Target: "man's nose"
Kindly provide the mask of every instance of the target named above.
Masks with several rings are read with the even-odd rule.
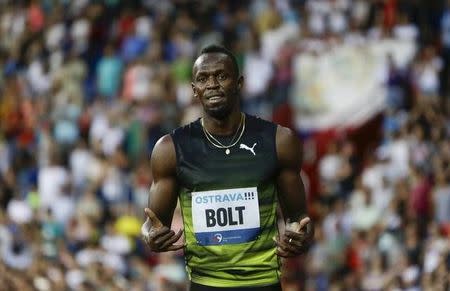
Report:
[[[219,86],[219,84],[217,80],[214,76],[210,76],[208,79],[207,83],[206,85],[208,89],[213,88],[215,88]]]

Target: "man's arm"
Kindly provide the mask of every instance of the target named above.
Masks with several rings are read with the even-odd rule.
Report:
[[[153,177],[153,181],[150,189],[148,201],[148,208],[154,212],[156,216],[160,219],[163,225],[170,228],[174,212],[177,202],[177,192],[178,186],[176,178],[176,157],[174,144],[170,135],[166,135],[159,139],[154,148],[151,157],[151,169]]]
[[[290,129],[284,127],[278,126],[277,130],[276,141],[279,171],[277,179],[277,183],[279,194],[279,200],[285,219],[289,219],[292,221],[299,221],[299,219],[306,215],[307,211],[304,186],[299,173],[302,163],[302,153],[300,141]]]
[[[280,256],[288,257],[295,256],[307,250],[308,247],[311,242],[314,232],[311,221],[307,216],[307,210],[304,186],[299,173],[302,163],[302,148],[299,139],[292,130],[284,127],[278,126],[276,136],[276,142],[279,172],[278,173],[277,182],[279,203],[284,217],[288,222],[285,233],[277,240],[278,249],[277,251]]]
[[[178,185],[176,177],[176,155],[173,141],[170,135],[165,135],[157,142],[152,153],[151,160],[151,169],[153,177],[153,181],[150,190],[148,202],[148,208],[145,209],[147,219],[142,227],[142,232],[144,239],[152,251],[158,252],[171,251],[179,249],[184,245],[173,245],[181,236],[182,232],[181,230],[176,234],[170,229],[174,211],[177,203],[177,195]]]

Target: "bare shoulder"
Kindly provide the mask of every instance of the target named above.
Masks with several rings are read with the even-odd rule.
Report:
[[[289,128],[278,125],[276,135],[276,147],[277,155],[280,166],[295,167],[300,167],[302,162],[302,148],[300,140],[295,132]]]
[[[154,175],[160,174],[164,175],[168,175],[175,174],[176,170],[176,157],[175,146],[172,138],[170,134],[166,134],[157,141],[152,152],[151,159],[151,168]]]

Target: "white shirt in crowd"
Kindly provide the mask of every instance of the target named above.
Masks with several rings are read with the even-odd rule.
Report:
[[[66,33],[65,25],[62,23],[55,23],[55,24],[48,28],[46,32],[46,37],[45,42],[46,40],[46,46],[49,51],[53,51],[56,50],[61,47],[62,44]]]
[[[91,128],[89,133],[90,139],[91,144],[100,142],[101,148],[104,154],[111,156],[117,149],[122,142],[124,137],[123,129],[118,126],[114,127],[111,126],[109,120],[105,114],[99,114],[93,119]]]
[[[244,89],[247,97],[251,97],[256,96],[265,92],[271,79],[273,74],[273,70],[271,62],[258,53],[250,53],[245,56],[244,73],[246,77],[246,82],[244,82]]]
[[[14,222],[18,224],[24,224],[29,223],[32,221],[33,217],[33,212],[29,205],[26,201],[15,199],[13,199],[9,201],[7,208],[7,213],[9,218]]]
[[[17,11],[11,11],[4,13],[0,16],[1,17],[0,22],[0,33],[2,36],[2,44],[7,47],[17,40],[22,34],[25,29],[27,20],[26,19],[26,12],[19,10]]]
[[[78,18],[72,24],[70,33],[74,43],[74,50],[78,52],[82,52],[87,49],[88,45],[88,41],[90,30],[91,23],[85,18]]]
[[[419,65],[415,73],[415,79],[419,89],[422,94],[438,94],[438,91],[440,82],[439,77],[439,73],[442,68],[443,64],[440,58],[437,57],[425,63]]]
[[[449,223],[450,221],[450,185],[446,185],[441,187],[436,187],[433,193],[434,204],[436,208],[435,211],[435,218],[438,223]]]
[[[409,148],[408,143],[405,139],[401,139],[395,140],[387,146],[387,156],[390,161],[388,165],[389,169],[389,173],[388,176],[394,181],[403,178],[407,176],[409,172],[409,159],[410,161],[409,152]]]
[[[125,236],[118,234],[106,234],[101,237],[100,242],[101,247],[107,251],[114,254],[121,255],[125,255],[129,253],[131,251],[132,247],[130,243],[130,240]]]
[[[363,185],[369,188],[372,192],[376,192],[383,188],[383,176],[385,175],[386,167],[386,166],[380,163],[378,163],[364,169],[362,173],[362,181]]]
[[[374,203],[362,203],[358,208],[354,209],[351,214],[352,228],[360,230],[369,230],[380,220],[382,212],[379,209]]]
[[[82,185],[88,178],[89,171],[86,171],[86,168],[89,168],[91,164],[92,155],[90,151],[86,149],[82,148],[76,148],[71,152],[69,160],[73,183],[77,186]]]
[[[137,36],[142,37],[148,39],[151,37],[152,33],[152,27],[153,23],[151,18],[147,16],[141,16],[136,19],[135,24],[135,32]]]
[[[372,193],[373,202],[375,206],[376,206],[381,213],[387,209],[392,200],[393,196],[393,190],[391,186],[385,185],[386,186],[380,188]]]
[[[403,25],[398,25],[393,28],[393,33],[396,38],[403,40],[416,40],[419,34],[419,30],[418,30],[417,26],[416,26],[412,24],[405,24]]]
[[[333,211],[333,212],[326,216],[323,222],[323,228],[325,239],[329,241],[335,240],[339,234],[343,234],[349,236],[351,232],[351,227],[352,223],[351,220],[352,218],[350,214],[347,210],[342,210],[342,212]]]
[[[55,198],[54,202],[51,205],[52,213],[55,220],[63,225],[66,225],[71,219],[74,216],[76,208],[76,203],[74,199],[74,198],[67,194],[63,195],[61,195]]]
[[[331,181],[336,179],[337,177],[338,172],[341,167],[343,163],[342,158],[337,154],[327,154],[320,160],[319,165],[319,173],[321,178],[327,181]]]
[[[62,192],[62,187],[69,182],[69,175],[66,169],[61,166],[56,165],[52,166],[43,167],[39,172],[38,177],[38,191],[41,201],[41,207],[45,208],[51,205]]]
[[[33,91],[37,94],[45,94],[50,88],[52,83],[52,79],[50,73],[44,71],[44,67],[41,61],[36,58],[29,66],[26,73],[27,79]]]

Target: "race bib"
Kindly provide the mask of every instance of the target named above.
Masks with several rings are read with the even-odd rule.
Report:
[[[260,218],[257,187],[251,187],[249,188],[240,188],[208,191],[196,192],[192,192],[192,210],[193,228],[198,244],[203,246],[212,245],[235,244],[248,242],[256,239],[260,231]]]

